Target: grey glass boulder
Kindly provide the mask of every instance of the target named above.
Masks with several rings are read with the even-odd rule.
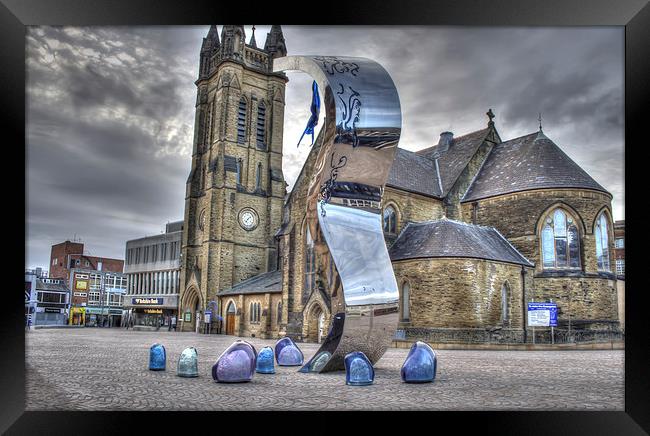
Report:
[[[193,346],[188,348],[184,349],[179,358],[177,368],[177,375],[181,377],[198,377],[198,354],[197,350]]]
[[[255,348],[249,342],[242,340],[237,340],[226,349],[220,356],[212,368],[212,377],[216,382],[225,383],[234,383],[251,381],[255,372],[257,356]]]
[[[157,343],[150,346],[149,361],[149,369],[153,371],[164,371],[166,368],[166,354],[165,347],[161,344]]]
[[[436,374],[437,360],[434,350],[427,344],[421,341],[418,341],[413,344],[401,369],[401,377],[404,382],[409,383],[421,383],[432,382],[435,378]]]
[[[256,369],[257,373],[267,374],[271,374],[275,373],[274,364],[274,350],[268,346],[261,349],[257,356]]]

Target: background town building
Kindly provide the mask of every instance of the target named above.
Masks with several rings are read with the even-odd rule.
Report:
[[[126,259],[125,272],[128,279],[128,288],[124,306],[127,311],[127,318],[137,328],[158,328],[162,326],[169,326],[173,318],[177,317],[180,276],[180,258],[183,220],[166,224],[165,233],[158,235],[131,240],[126,242]]]
[[[617,287],[611,195],[572,160],[540,129],[503,142],[495,126],[493,111],[489,110],[487,127],[462,135],[442,131],[435,145],[414,152],[398,147],[385,189],[382,207],[384,231],[400,292],[400,322],[398,336],[406,340],[424,339],[430,342],[569,342],[621,338],[620,309]],[[195,329],[197,320],[216,303],[227,334],[273,337],[288,335],[298,340],[320,341],[343,302],[335,267],[322,244],[322,235],[312,235],[305,223],[307,190],[323,135],[318,136],[291,192],[284,198],[280,220],[278,205],[285,188],[281,173],[282,108],[285,76],[270,73],[269,65],[274,56],[287,53],[280,27],[274,25],[262,52],[253,41],[245,45],[243,26],[224,26],[220,43],[213,25],[203,43],[198,87],[195,142],[187,188],[182,251],[180,310],[187,330]],[[559,322],[552,339],[550,328],[537,328],[533,337],[525,323],[527,302],[556,302]],[[265,50],[279,45],[280,51]]]
[[[70,307],[70,291],[63,279],[47,278],[47,273],[38,268],[36,269],[41,271],[31,270],[25,271],[25,304],[26,326],[65,325],[68,320],[68,315]]]
[[[69,317],[68,323],[75,325],[85,325],[89,314],[93,315],[90,319],[105,321],[118,324],[121,317],[121,308],[118,316],[115,308],[112,314],[107,307],[105,313],[93,306],[88,314],[88,295],[91,279],[95,290],[100,288],[103,296],[104,289],[115,289],[115,291],[107,291],[106,298],[117,298],[108,296],[108,292],[117,296],[120,292],[121,280],[112,287],[106,288],[104,284],[104,277],[108,272],[111,277],[121,277],[124,265],[124,260],[91,255],[84,252],[84,244],[80,242],[67,241],[51,246],[49,278],[62,278],[72,293],[70,302]]]
[[[617,277],[618,303],[619,317],[623,331],[625,327],[625,220],[619,220],[614,222],[615,251],[616,271]]]
[[[92,327],[119,327],[122,321],[124,297],[127,286],[127,276],[121,272],[103,271],[81,268],[71,268],[69,286],[72,291],[72,311],[69,323],[75,325],[84,325]]]
[[[52,245],[51,249],[49,278],[64,278],[67,282],[70,278],[70,272],[72,268],[100,271],[123,272],[124,265],[124,261],[120,259],[109,258],[90,255],[84,252],[84,244],[80,242],[72,242],[68,240],[58,244]]]

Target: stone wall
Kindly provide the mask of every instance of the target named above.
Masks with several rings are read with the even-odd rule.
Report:
[[[487,329],[500,328],[523,329],[522,292],[522,267],[518,265],[468,258],[438,258],[434,259],[418,259],[399,261],[393,263],[395,273],[400,291],[400,313],[402,313],[402,294],[404,282],[408,282],[410,286],[410,315],[408,321],[400,322],[400,327],[415,329],[422,328],[451,329]],[[502,285],[507,284],[508,308],[506,320],[502,321]],[[525,279],[529,285],[530,279]]]

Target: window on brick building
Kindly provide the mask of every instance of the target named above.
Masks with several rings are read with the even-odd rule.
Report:
[[[383,216],[383,225],[384,233],[389,234],[396,234],[396,212],[393,206],[388,206],[384,209]]]
[[[576,223],[576,219],[571,214],[559,208],[554,210],[545,217],[541,235],[542,249],[543,267],[551,269],[560,268],[578,269],[581,267],[580,254],[580,235]]]
[[[615,243],[615,248],[624,248],[624,238],[616,238]]]
[[[597,219],[594,231],[596,243],[596,251],[598,270],[611,271],[610,265],[609,254],[608,234],[609,224],[606,214],[603,211]]]
[[[625,263],[624,259],[616,259],[616,271],[617,275],[625,276]]]

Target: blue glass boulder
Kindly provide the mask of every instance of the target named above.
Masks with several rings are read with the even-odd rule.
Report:
[[[257,357],[256,372],[264,374],[271,374],[275,373],[274,364],[274,350],[268,346],[261,349]]]
[[[150,348],[149,369],[153,371],[162,371],[166,369],[166,352],[164,347],[162,344],[154,343]]]
[[[346,355],[344,359],[344,363],[346,371],[346,384],[356,386],[371,385],[374,380],[374,368],[369,360],[363,352],[353,352]]]
[[[257,356],[255,348],[248,342],[241,340],[237,340],[222,353],[212,368],[212,377],[216,382],[227,383],[247,382],[251,380],[255,372]]]
[[[285,337],[278,340],[275,345],[274,350],[276,361],[280,362],[279,361],[279,354],[283,348],[289,345],[295,345],[291,338],[287,337]]]
[[[404,382],[409,383],[421,383],[432,382],[435,378],[436,374],[437,360],[434,350],[424,342],[418,341],[413,344],[401,369],[401,377]]]
[[[177,375],[181,377],[198,377],[198,354],[197,350],[193,347],[189,347],[184,350],[181,354],[178,361],[177,370]]]
[[[291,344],[283,347],[279,353],[278,358],[278,366],[299,366],[303,365],[304,357],[302,352],[295,344]]]

